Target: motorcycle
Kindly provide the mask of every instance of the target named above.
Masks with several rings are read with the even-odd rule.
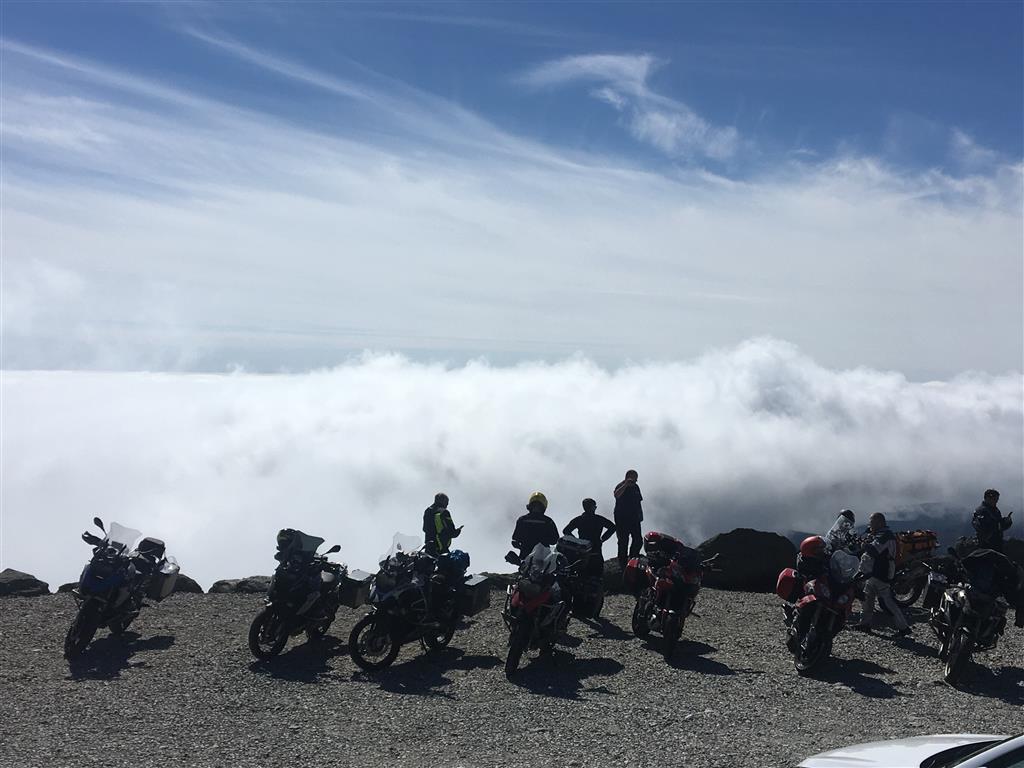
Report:
[[[603,560],[601,570],[595,573],[593,569],[593,559],[601,560],[600,553],[594,551],[589,541],[568,535],[563,535],[555,545],[555,550],[565,558],[564,574],[560,580],[573,616],[586,619],[598,619],[603,608],[605,594],[603,572]]]
[[[907,608],[915,604],[926,587],[929,571],[928,565],[934,561],[933,554],[938,545],[938,540],[933,531],[905,531],[897,533],[898,549],[895,572],[891,584],[891,589],[894,601],[902,608]],[[845,550],[858,557],[862,554],[867,539],[862,537]],[[858,582],[856,598],[863,601],[863,582]],[[880,607],[883,612],[888,613],[886,606],[882,603]]]
[[[248,645],[255,659],[265,660],[280,654],[289,638],[305,632],[309,641],[324,637],[335,618],[340,602],[339,591],[347,571],[346,565],[329,562],[326,556],[340,551],[340,545],[334,545],[323,554],[316,553],[325,540],[290,529],[284,529],[278,535],[278,551],[275,556],[279,563],[271,580],[264,608],[254,618],[248,631]]]
[[[783,605],[784,619],[787,630],[787,648],[793,656],[795,668],[799,674],[809,673],[829,657],[835,636],[844,628],[851,612],[856,591],[855,583],[859,567],[859,559],[842,549],[831,553],[825,571],[816,577],[805,580],[796,569],[786,568],[779,575],[776,593],[786,601]]]
[[[961,560],[954,549],[948,549],[953,559],[950,568],[930,567],[930,583],[926,603],[931,606],[929,624],[940,643],[939,656],[944,663],[943,677],[948,684],[954,685],[961,679],[975,651],[994,649],[1005,628],[1009,605],[1002,595],[1015,591],[1018,583],[1024,583],[1024,570],[1011,564],[1004,556],[990,550],[979,550]]]
[[[434,557],[423,551],[403,552],[399,546],[380,563],[380,569],[371,581],[369,596],[371,611],[354,626],[350,634],[349,645],[352,660],[365,671],[378,671],[392,664],[403,644],[418,640],[426,651],[447,647],[464,612],[462,601],[466,583],[474,578],[465,575],[469,565],[469,555],[459,550]]]
[[[147,604],[142,601],[147,598],[160,602],[173,591],[179,568],[173,558],[165,557],[165,544],[154,538],[143,538],[142,533],[113,522],[108,531],[99,517],[92,520],[104,534],[103,538],[88,532],[82,533],[82,539],[94,548],[92,557],[81,573],[78,586],[71,592],[78,605],[77,613],[66,635],[64,643],[64,657],[70,661],[80,656],[101,627],[107,626],[113,636],[122,635]]]
[[[550,654],[559,635],[567,629],[569,618],[569,607],[562,587],[559,582],[565,571],[565,556],[543,544],[538,544],[524,559],[514,552],[507,553],[505,560],[520,567],[516,582],[508,587],[502,617],[509,633],[505,670],[506,677],[510,680],[516,675],[523,653],[530,649],[539,649],[542,655]]]
[[[679,539],[652,531],[644,536],[644,546],[649,558],[633,558],[628,562],[624,579],[636,594],[636,603],[632,617],[632,630],[637,637],[645,638],[653,631],[663,635],[663,654],[666,660],[671,659],[682,633],[686,621],[692,614],[705,572],[717,570],[714,565],[718,555],[701,561],[698,551],[685,546]]]

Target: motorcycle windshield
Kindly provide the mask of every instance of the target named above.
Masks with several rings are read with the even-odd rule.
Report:
[[[855,537],[853,524],[846,516],[840,516],[833,524],[824,537],[827,544],[830,549],[835,550],[841,549],[847,546]]]
[[[381,555],[378,559],[378,563],[382,564],[391,559],[396,553],[401,552],[409,553],[419,550],[423,545],[422,538],[399,533],[396,532],[393,536],[392,544],[387,553]]]
[[[524,561],[524,569],[526,573],[532,576],[540,576],[544,574],[550,574],[556,572],[558,553],[544,544],[537,544]]]
[[[829,566],[832,577],[837,581],[841,583],[847,583],[851,582],[859,570],[860,560],[855,556],[839,549],[831,555]]]
[[[132,549],[138,541],[143,537],[140,531],[126,527],[116,522],[111,522],[107,531],[106,540],[110,543],[119,546],[124,549]]]

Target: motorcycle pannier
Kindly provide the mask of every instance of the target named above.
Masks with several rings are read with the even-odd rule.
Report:
[[[569,563],[574,563],[586,556],[590,549],[590,542],[570,535],[563,535],[558,541],[556,547],[559,553],[565,556]]]
[[[908,562],[928,558],[938,546],[938,536],[932,531],[928,530],[898,532],[896,536],[898,545],[897,562],[898,566]]]
[[[339,593],[339,604],[352,608],[357,608],[365,604],[369,597],[369,592],[372,575],[358,569],[350,571],[342,577]]]
[[[490,586],[486,576],[476,575],[467,578],[460,596],[459,610],[463,616],[474,616],[490,606]]]
[[[787,568],[780,572],[777,580],[776,593],[779,597],[786,601],[791,603],[795,602],[802,596],[803,590],[803,581],[800,577],[795,569]]]
[[[146,597],[158,602],[172,594],[180,568],[172,558],[165,561],[153,574],[147,586]]]

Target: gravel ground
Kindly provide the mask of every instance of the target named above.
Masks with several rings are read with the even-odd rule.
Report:
[[[738,768],[792,766],[814,752],[859,741],[952,731],[1004,733],[1024,731],[1024,633],[1011,627],[998,650],[980,654],[964,691],[944,686],[930,630],[918,622],[911,638],[894,643],[883,631],[871,636],[848,632],[836,640],[835,657],[814,679],[798,677],[786,652],[775,596],[704,590],[672,664],[663,661],[657,639],[642,642],[628,633],[631,598],[609,597],[605,610],[610,621],[600,628],[574,621],[565,645],[553,659],[528,658],[517,685],[506,682],[502,668],[507,636],[499,616],[501,593],[492,593],[492,607],[457,633],[450,648],[427,656],[417,644],[405,647],[394,667],[373,677],[359,671],[347,655],[347,631],[363,612],[343,609],[329,639],[309,646],[293,641],[275,664],[256,664],[245,647],[247,627],[262,601],[251,595],[177,595],[143,614],[123,640],[100,633],[81,663],[70,669],[60,654],[63,637],[75,609],[67,595],[0,600],[1,766],[34,766],[197,766],[360,765],[531,766],[642,765]]]

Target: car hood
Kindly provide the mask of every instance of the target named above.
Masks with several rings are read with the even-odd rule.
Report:
[[[924,760],[945,750],[966,744],[1000,740],[1005,736],[970,734],[945,734],[859,744],[814,755],[799,764],[799,768],[919,768]]]

